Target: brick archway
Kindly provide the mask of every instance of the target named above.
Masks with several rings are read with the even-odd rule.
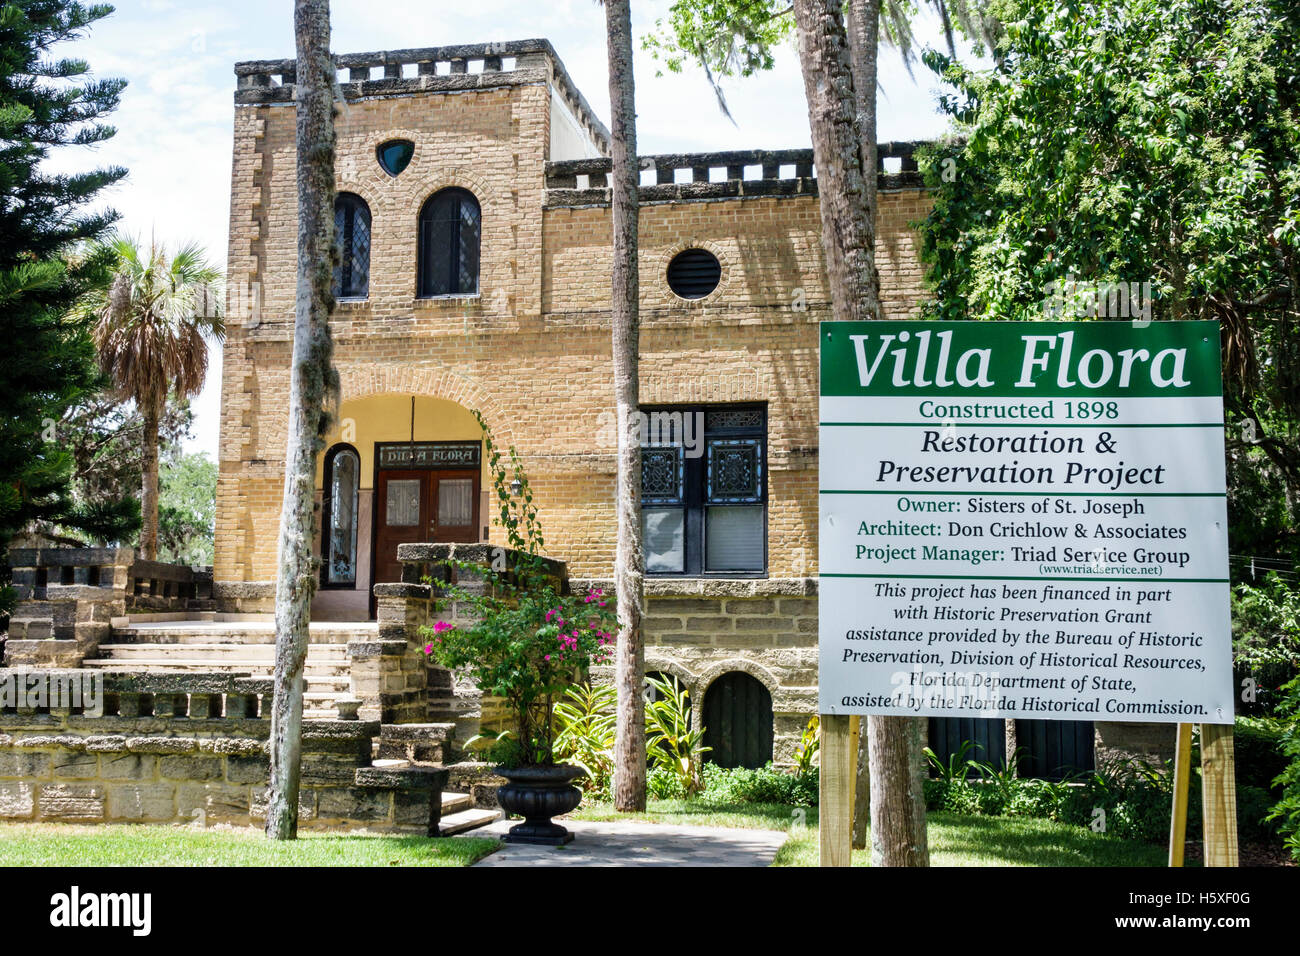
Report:
[[[445,366],[392,363],[341,363],[337,366],[340,382],[340,395],[343,402],[387,394],[408,394],[451,401],[465,408],[480,411],[491,428],[499,446],[505,448],[513,443],[511,425],[505,408],[491,393],[473,380]]]

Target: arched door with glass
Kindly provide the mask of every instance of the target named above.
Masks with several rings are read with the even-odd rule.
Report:
[[[322,584],[327,587],[355,587],[357,572],[358,505],[359,493],[360,461],[357,451],[349,445],[341,445],[331,449],[326,458],[325,467],[324,534],[322,553]]]

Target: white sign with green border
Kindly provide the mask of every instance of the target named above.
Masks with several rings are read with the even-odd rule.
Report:
[[[1218,325],[1211,322],[1093,322],[907,322],[823,323],[820,328],[820,707],[821,713],[1231,724],[1233,711],[1222,395]]]

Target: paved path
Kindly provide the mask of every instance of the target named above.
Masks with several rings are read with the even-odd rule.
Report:
[[[786,833],[768,830],[666,825],[628,822],[596,822],[563,820],[564,824],[577,838],[563,848],[507,844],[475,865],[490,867],[535,866],[713,866],[736,867],[768,866],[787,837]],[[473,832],[473,836],[503,836],[516,821],[502,821]]]

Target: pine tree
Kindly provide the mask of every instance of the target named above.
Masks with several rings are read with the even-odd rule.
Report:
[[[116,108],[125,80],[89,80],[89,65],[81,59],[52,59],[47,52],[62,42],[76,39],[113,11],[109,5],[86,6],[63,0],[12,0],[0,6],[0,328],[4,342],[0,360],[0,549],[34,519],[80,528],[99,538],[116,538],[133,524],[133,502],[91,503],[77,509],[69,493],[72,459],[58,440],[58,423],[68,408],[97,388],[98,376],[88,317],[74,308],[87,292],[108,282],[110,262],[103,255],[77,255],[78,246],[103,236],[118,216],[111,210],[92,211],[88,208],[102,190],[126,176],[126,169],[110,167],[69,175],[46,172],[41,165],[55,147],[101,143],[116,131],[99,120]]]

